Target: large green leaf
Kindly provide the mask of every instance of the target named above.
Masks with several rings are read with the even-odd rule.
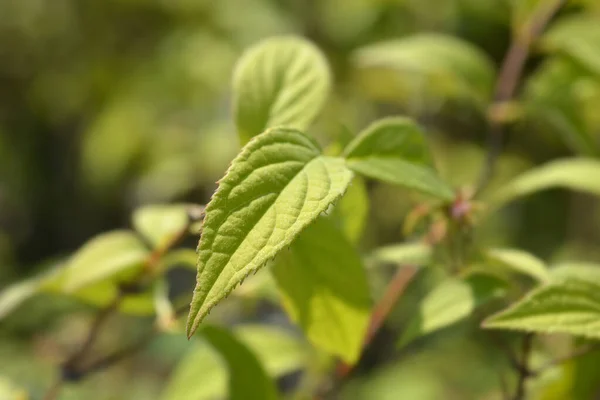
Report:
[[[213,326],[207,326],[202,329],[202,333],[204,337],[220,354],[228,368],[229,374],[229,394],[228,398],[232,400],[244,400],[248,399],[267,400],[273,400],[278,398],[277,391],[273,381],[269,377],[254,353],[250,350],[231,333],[224,329]]]
[[[73,255],[67,263],[64,275],[64,286],[66,291],[75,291],[81,288],[105,279],[126,279],[142,267],[149,255],[149,251],[133,232],[120,230],[101,234],[95,237],[88,242]]]
[[[206,214],[198,250],[199,256],[197,282],[189,316],[187,332],[190,336],[213,306],[228,295],[244,278],[264,265],[282,249],[290,244],[297,235],[344,193],[352,178],[352,172],[348,170],[343,159],[321,155],[318,144],[297,130],[278,128],[269,130],[253,139],[235,159],[206,208]]]
[[[354,363],[359,356],[368,325],[370,312],[370,298],[367,278],[359,256],[351,245],[329,220],[321,218],[308,227],[293,243],[289,252],[283,252],[277,259],[273,272],[282,295],[283,305],[290,317],[302,327],[309,339],[317,346],[340,357],[350,364]]]
[[[506,289],[506,282],[492,275],[480,273],[473,273],[463,279],[449,278],[431,291],[420,303],[417,316],[412,319],[399,342],[399,346],[403,346],[417,338],[449,326],[468,317],[476,307],[496,297],[503,295]]]
[[[524,173],[505,185],[500,189],[492,194],[489,200],[491,207],[499,207],[517,198],[524,196],[543,190],[554,188],[562,188],[585,192],[600,196],[600,179],[598,179],[600,172],[600,161],[582,158],[573,158],[553,161]]]
[[[600,339],[600,282],[573,278],[568,278],[534,290],[521,300],[503,311],[488,318],[482,325],[486,328],[518,330],[531,332],[548,333],[562,333]]]
[[[380,120],[372,124],[357,136],[346,148],[344,152],[350,168],[364,175],[390,183],[417,190],[442,199],[449,200],[453,199],[453,191],[447,184],[440,179],[432,166],[432,162],[425,136],[419,127],[409,119],[398,117],[393,117]]]
[[[155,247],[161,247],[184,229],[188,223],[188,205],[148,205],[138,209],[133,213],[132,220],[134,228],[150,242]]]
[[[597,17],[583,14],[579,14],[568,18],[563,18],[553,25],[543,38],[542,43],[547,50],[560,52],[567,55],[575,60],[593,73],[600,75],[600,25]]]
[[[248,50],[239,61],[234,74],[234,113],[240,139],[243,144],[267,128],[281,126],[303,130],[307,128],[320,111],[329,93],[331,84],[329,68],[323,55],[314,45],[303,39],[295,37],[274,37],[263,41]]]
[[[165,400],[205,400],[219,398],[225,398],[227,394],[227,370],[217,353],[202,340],[192,345],[190,350],[176,368],[161,398]],[[234,329],[236,338],[255,354],[263,367],[271,377],[279,377],[291,373],[304,367],[313,355],[307,343],[283,329],[265,325],[252,325],[240,325]]]
[[[412,81],[423,79],[440,95],[472,98],[481,103],[487,101],[491,94],[494,78],[494,70],[493,65],[483,52],[466,42],[448,35],[432,34],[428,33],[415,35],[399,39],[395,39],[373,44],[358,50],[354,57],[355,63],[361,68],[382,67],[400,71],[407,79]]]
[[[549,272],[544,262],[533,255],[527,252],[517,249],[489,249],[485,254],[487,259],[492,262],[496,263],[520,273],[528,275],[541,282],[547,281],[549,278]]]

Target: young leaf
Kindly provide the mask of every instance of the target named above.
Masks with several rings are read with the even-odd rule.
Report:
[[[596,178],[600,175],[600,161],[582,158],[573,158],[553,161],[524,173],[513,180],[491,195],[489,200],[491,207],[499,207],[517,198],[522,197],[543,190],[554,188],[564,188],[579,191],[586,192],[600,196],[600,179]]]
[[[138,209],[133,213],[132,220],[134,228],[143,236],[155,247],[161,247],[173,237],[183,230],[187,226],[188,220],[188,206],[184,205],[149,205]]]
[[[409,79],[415,80],[421,77],[441,95],[451,97],[467,97],[482,103],[489,99],[492,89],[495,74],[492,62],[481,51],[464,41],[448,35],[430,34],[419,34],[400,39],[395,39],[373,44],[358,50],[354,58],[356,64],[362,68],[379,67],[389,68],[402,72]]]
[[[468,317],[476,307],[496,297],[503,295],[506,289],[506,283],[492,275],[478,273],[474,273],[463,279],[449,278],[431,291],[420,303],[418,315],[411,321],[399,342],[399,346],[404,346],[416,338],[433,332],[453,324]]]
[[[349,167],[354,170],[366,176],[420,191],[445,200],[452,200],[454,196],[452,189],[438,177],[432,166],[432,162],[424,134],[417,125],[408,119],[400,117],[382,119],[372,124],[357,136],[347,147],[344,152]]]
[[[370,258],[377,262],[386,263],[392,263],[400,265],[405,264],[425,265],[429,263],[431,259],[432,253],[432,248],[424,243],[415,242],[417,243],[403,243],[386,246],[378,248],[371,253]]]
[[[369,321],[370,307],[370,297],[366,275],[359,256],[351,245],[329,220],[320,217],[292,242],[291,251],[280,254],[273,269],[273,273],[282,295],[283,305],[290,317],[302,327],[310,341],[324,350],[339,356],[348,363],[353,364],[358,359]]]
[[[273,382],[267,375],[261,364],[253,353],[231,333],[224,329],[218,328],[214,326],[207,326],[202,329],[202,333],[204,337],[219,353],[227,365],[229,372],[229,399],[234,400],[258,399],[273,400],[277,399],[277,390]]]
[[[203,230],[198,249],[199,256],[197,282],[188,319],[187,333],[191,335],[213,306],[228,295],[244,278],[264,265],[282,249],[290,244],[297,235],[344,193],[352,178],[352,172],[348,170],[343,159],[321,155],[318,145],[299,131],[288,129],[278,128],[269,130],[253,139],[235,159],[206,208]]]
[[[247,51],[239,61],[234,74],[233,82],[234,100],[233,108],[240,141],[244,144],[253,137],[270,127],[281,126],[303,130],[309,126],[320,111],[330,91],[331,81],[329,68],[323,55],[314,45],[303,39],[295,37],[277,37],[264,40]]]
[[[65,290],[73,292],[83,287],[105,279],[119,277],[124,278],[142,267],[149,255],[149,251],[132,231],[113,231],[96,236],[88,242],[73,255],[67,264],[64,277],[64,286]]]
[[[351,242],[356,243],[360,238],[363,232],[367,220],[369,208],[369,200],[367,190],[363,179],[359,177],[355,177],[349,187],[345,194],[340,200],[335,209],[335,212],[341,221],[342,230]]]
[[[517,330],[542,333],[562,333],[600,339],[600,281],[587,281],[574,278],[570,278],[534,290],[524,298],[503,311],[492,316],[482,323],[484,328]]]
[[[559,52],[567,55],[582,65],[590,71],[600,76],[600,27],[597,17],[585,15],[581,14],[559,20],[548,32],[543,38],[542,43],[547,50]]]
[[[531,254],[521,250],[515,249],[491,249],[486,252],[486,257],[491,261],[518,272],[528,275],[541,282],[546,282],[549,278],[549,272],[544,262]]]

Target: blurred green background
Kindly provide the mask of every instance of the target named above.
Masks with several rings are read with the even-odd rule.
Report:
[[[407,50],[407,70],[361,68],[361,48],[378,42],[434,32],[463,40],[482,55],[490,70],[497,71],[509,44],[511,32],[530,17],[531,10],[542,1],[520,0],[61,0],[0,0],[0,289],[47,269],[102,231],[130,226],[130,214],[143,204],[178,202],[206,203],[239,147],[230,109],[230,82],[234,63],[244,49],[265,37],[293,33],[309,38],[328,55],[335,78],[334,92],[311,132],[325,147],[358,131],[379,117],[400,114],[413,116],[427,129],[440,170],[454,186],[475,185],[485,159],[486,113],[495,78],[464,69],[431,54],[425,42],[417,42]],[[559,13],[554,33],[535,44],[523,78],[503,153],[490,190],[514,175],[546,160],[578,154],[596,158],[600,151],[600,4],[597,0],[572,1]],[[477,333],[477,323],[459,324],[401,350],[394,350],[394,342],[414,302],[428,286],[426,276],[416,282],[364,356],[358,370],[339,396],[344,399],[502,399],[498,371],[507,363],[501,353]],[[0,323],[0,400],[10,393],[39,400],[55,374],[55,366],[85,332],[94,309],[71,300],[47,296],[32,299]],[[588,196],[556,190],[535,195],[502,211],[479,231],[481,242],[522,247],[548,261],[576,256],[578,260],[600,261],[598,203]],[[166,336],[156,339],[141,354],[64,391],[64,399],[161,399],[173,368],[189,344],[182,336]],[[390,186],[369,183],[370,209],[360,247],[366,251],[377,246],[402,241],[403,218],[421,198]],[[226,320],[236,322],[268,322],[287,326],[283,315],[269,300],[241,298],[222,306]],[[101,344],[110,348],[117,341],[134,340],[148,324],[148,318],[119,315]],[[207,360],[194,379],[217,380]],[[181,287],[191,291],[194,274],[180,275]],[[291,388],[299,377],[289,373],[279,384]],[[560,399],[560,389],[551,394],[537,393],[535,398]],[[373,288],[380,288],[388,275],[373,276]]]

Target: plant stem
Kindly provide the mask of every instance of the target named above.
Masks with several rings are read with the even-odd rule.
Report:
[[[542,2],[529,23],[524,24],[522,28],[513,34],[512,41],[501,65],[495,87],[491,109],[501,106],[513,98],[522,76],[526,61],[528,59],[531,46],[535,40],[539,37],[552,18],[566,2],[566,0],[555,0],[548,2]],[[485,187],[493,176],[496,162],[502,150],[502,143],[504,135],[504,122],[497,119],[488,114],[488,150],[485,163],[476,192],[480,193]]]
[[[530,354],[531,354],[533,338],[534,336],[531,334],[526,334],[523,339],[521,351],[521,359],[519,364],[517,385],[514,397],[512,398],[515,400],[522,400],[525,398],[526,390],[526,383],[528,378],[532,375],[528,368]]]
[[[396,273],[388,284],[382,297],[376,305],[371,316],[369,326],[363,344],[363,350],[369,345],[398,300],[402,295],[406,288],[417,272],[417,267],[413,266],[402,266]],[[351,371],[354,366],[341,362],[338,366],[336,372],[336,378],[339,380],[347,376]]]

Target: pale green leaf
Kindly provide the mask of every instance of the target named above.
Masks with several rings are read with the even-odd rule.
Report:
[[[290,244],[297,235],[342,195],[352,179],[352,172],[348,170],[343,159],[323,156],[316,142],[295,130],[279,128],[269,130],[253,139],[235,159],[206,208],[203,230],[198,249],[199,256],[197,281],[188,321],[188,335],[192,334],[211,308],[228,295],[246,276],[262,267],[282,249]]]
[[[544,262],[533,255],[527,252],[517,249],[491,249],[485,252],[486,258],[490,261],[520,273],[528,275],[541,282],[546,282],[549,278],[549,272]]]
[[[138,209],[133,213],[132,220],[133,226],[136,230],[139,233],[151,243],[153,247],[159,248],[163,246],[185,229],[188,223],[188,205],[148,205]]]
[[[600,172],[600,161],[582,158],[572,158],[553,161],[524,173],[506,184],[491,195],[489,202],[492,207],[499,207],[515,199],[540,191],[553,188],[561,188],[584,192],[600,196],[600,179],[598,179]]]
[[[265,400],[273,400],[278,398],[277,391],[273,381],[269,377],[254,353],[250,350],[231,333],[224,329],[213,326],[206,326],[201,330],[204,337],[218,352],[227,366],[229,374],[229,393],[228,398],[231,400],[246,400],[250,399]]]
[[[570,57],[592,72],[600,76],[600,26],[598,18],[590,15],[581,14],[570,17],[560,19],[557,23],[553,24],[550,30],[546,33],[542,39],[542,44],[547,50],[564,54]]]
[[[25,301],[35,295],[39,291],[42,281],[40,277],[25,280],[4,288],[0,292],[0,320],[12,312]]]
[[[233,108],[240,141],[244,143],[267,128],[281,126],[303,130],[307,128],[319,113],[330,91],[331,79],[328,65],[323,55],[312,43],[297,37],[273,37],[265,40],[247,50],[238,62],[233,79],[234,101]]]
[[[327,219],[318,219],[301,234],[292,244],[290,251],[281,253],[273,269],[273,273],[281,292],[283,306],[292,319],[302,327],[309,340],[318,347],[340,357],[348,363],[353,364],[358,359],[369,322],[370,308],[370,298],[367,278],[359,256],[352,246],[336,228]]]
[[[400,117],[393,117],[379,120],[368,127],[351,142],[344,151],[349,167],[354,170],[369,177],[423,192],[442,199],[451,200],[454,196],[452,188],[440,179],[433,168],[428,146],[425,135],[419,127],[409,119]]]
[[[506,283],[495,276],[481,273],[474,273],[462,279],[449,278],[433,289],[420,303],[418,313],[411,321],[399,342],[399,346],[404,346],[416,338],[436,331],[469,317],[476,307],[496,297],[502,296],[506,290]]]
[[[454,96],[470,98],[482,103],[486,102],[491,95],[495,74],[493,64],[484,53],[469,43],[448,35],[425,33],[398,39],[394,39],[370,45],[360,49],[355,53],[354,60],[357,65],[363,68],[380,67],[389,68],[401,72],[407,81],[422,79],[440,95],[452,97]]]
[[[177,367],[162,397],[163,400],[186,400],[190,399],[199,400],[222,398],[226,397],[227,389],[227,371],[217,353],[203,341],[197,341]],[[256,325],[240,325],[234,329],[237,339],[251,350],[256,356],[266,371],[273,377],[279,377],[296,371],[304,367],[312,356],[310,347],[301,339],[280,328],[264,325]]]
[[[160,261],[160,265],[162,270],[167,270],[174,267],[182,267],[196,269],[197,265],[197,256],[196,251],[189,248],[183,248],[179,249],[173,250],[163,256]]]
[[[142,267],[149,256],[149,251],[135,234],[129,231],[112,231],[94,237],[75,253],[67,263],[64,273],[64,286],[65,290],[73,292],[83,287],[105,279],[126,279]]]
[[[348,239],[354,243],[358,242],[362,234],[366,224],[369,210],[369,199],[364,180],[359,177],[355,177],[349,187],[345,194],[338,203],[335,209],[335,212],[339,218],[341,223],[342,229]]]
[[[553,281],[558,281],[570,278],[593,282],[600,284],[600,264],[585,262],[574,262],[564,262],[554,266],[550,271],[550,274]]]
[[[412,265],[427,265],[431,261],[432,253],[431,246],[418,242],[406,242],[408,243],[403,243],[385,246],[378,248],[371,253],[370,258],[376,262],[385,263],[391,263],[399,265],[411,264]]]
[[[561,333],[600,339],[600,283],[573,278],[569,278],[542,287],[534,290],[525,297],[505,310],[490,317],[482,324],[486,328],[516,330],[541,333]]]

